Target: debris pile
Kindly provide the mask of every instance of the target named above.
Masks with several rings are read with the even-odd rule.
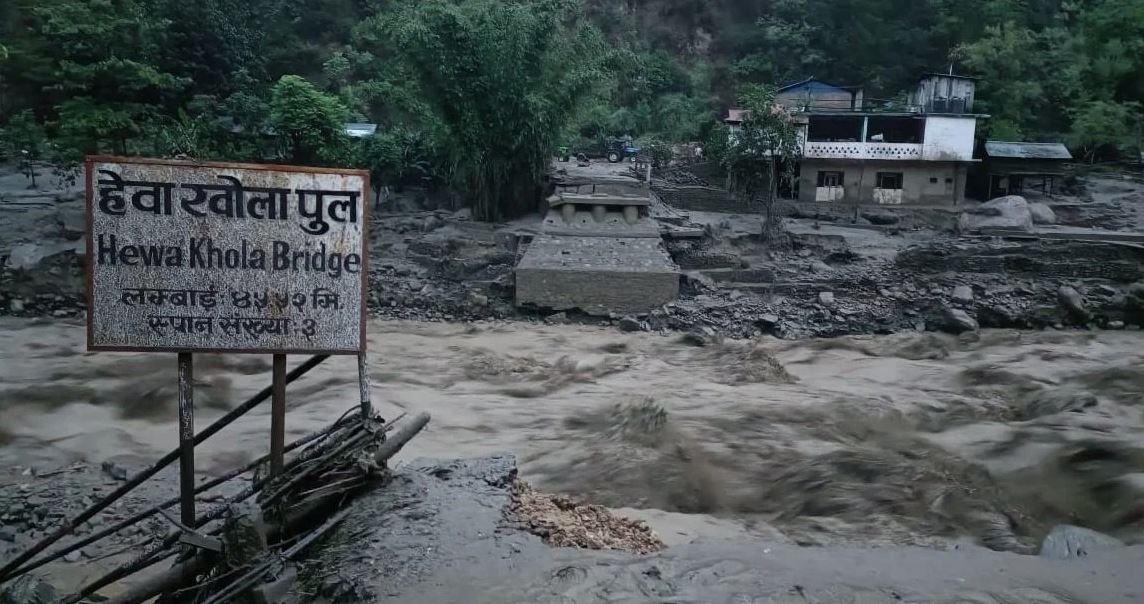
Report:
[[[124,486],[71,519],[64,519],[54,533],[0,569],[0,583],[19,578],[54,560],[72,555],[89,545],[113,535],[137,536],[136,525],[157,515],[167,520],[175,529],[157,534],[139,534],[129,546],[139,557],[88,583],[62,602],[76,603],[111,585],[177,555],[175,566],[133,586],[113,601],[121,603],[144,601],[158,594],[183,589],[194,576],[208,577],[194,588],[196,600],[220,604],[279,581],[285,575],[293,573],[287,562],[336,525],[345,515],[337,511],[355,494],[387,475],[385,462],[426,425],[429,415],[422,414],[404,423],[399,431],[386,438],[393,425],[373,416],[365,417],[354,408],[329,427],[286,446],[286,451],[298,451],[285,465],[281,475],[266,477],[267,455],[242,468],[197,486],[196,494],[203,495],[240,476],[250,476],[250,484],[240,492],[220,498],[222,502],[198,516],[192,526],[185,526],[164,510],[177,504],[176,498],[137,513],[120,522],[44,555],[40,553],[80,524],[77,520],[94,516],[151,475],[145,472],[130,479]]]
[[[604,550],[617,550],[640,554],[652,553],[664,549],[665,545],[644,522],[618,517],[607,508],[601,506],[581,503],[560,495],[540,493],[523,481],[517,481],[512,490],[512,502],[507,514],[510,520],[523,526],[529,531],[543,538],[551,546]]]

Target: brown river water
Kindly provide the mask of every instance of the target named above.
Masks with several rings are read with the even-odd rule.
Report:
[[[433,422],[400,456],[467,457],[510,452],[518,457],[523,477],[542,489],[569,493],[643,517],[671,517],[666,530],[688,530],[680,519],[804,545],[919,545],[939,548],[967,540],[998,550],[1034,553],[1043,535],[1059,522],[1087,526],[1138,544],[1144,536],[1144,332],[1040,332],[988,331],[969,338],[922,333],[801,341],[733,341],[697,348],[674,335],[628,334],[596,327],[375,322],[369,328],[370,363],[375,405],[384,416],[428,411]],[[153,460],[176,442],[175,356],[171,354],[86,353],[81,323],[0,318],[0,466],[60,467],[77,461],[97,464],[108,459]],[[351,357],[334,357],[288,388],[288,440],[323,427],[356,404],[356,363]],[[197,423],[201,427],[270,383],[270,356],[198,355],[196,362]],[[269,409],[263,405],[200,447],[196,458],[204,476],[224,471],[260,455],[268,448]]]

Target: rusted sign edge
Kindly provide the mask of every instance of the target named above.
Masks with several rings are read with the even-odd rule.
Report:
[[[84,266],[84,275],[87,304],[86,314],[87,346],[88,351],[101,352],[181,352],[204,353],[267,354],[313,354],[346,355],[363,354],[367,349],[366,327],[368,315],[369,257],[368,251],[371,204],[369,170],[343,169],[283,165],[192,161],[98,155],[89,155],[84,158],[86,256]],[[99,346],[94,344],[94,307],[93,220],[93,187],[91,175],[93,163],[119,163],[187,167],[329,174],[352,176],[360,176],[363,182],[362,197],[362,256],[359,346],[353,349],[320,349],[214,348],[210,347],[196,348],[116,346]]]
[[[328,174],[358,176],[368,179],[369,174],[368,170],[358,169],[349,169],[272,164],[240,163],[148,158],[137,158],[118,156],[90,155],[85,157],[85,164],[96,163],[117,163],[147,165],[155,165],[181,167],[191,167],[267,171]]]

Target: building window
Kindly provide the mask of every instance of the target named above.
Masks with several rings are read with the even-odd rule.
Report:
[[[951,184],[953,183],[953,179],[949,177],[945,178],[945,183],[947,184]]]
[[[893,189],[895,190],[902,189],[903,173],[879,172],[877,174],[876,186],[880,189]]]
[[[931,177],[930,176],[929,181],[931,184],[935,184],[938,183],[938,178],[936,177]]]
[[[837,187],[842,186],[844,174],[843,172],[835,171],[819,171],[817,174],[817,187]]]

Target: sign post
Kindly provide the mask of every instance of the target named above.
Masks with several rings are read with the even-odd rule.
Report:
[[[193,355],[197,352],[272,354],[271,474],[280,475],[284,463],[286,354],[358,354],[360,371],[364,370],[366,290],[368,279],[367,235],[369,182],[367,171],[99,157],[86,159],[88,350],[96,351],[178,352],[181,521],[186,527],[195,528],[194,485]],[[368,381],[363,389],[363,410],[367,409]]]
[[[193,395],[193,357],[191,353],[178,353],[178,388],[180,463],[180,491],[182,495],[181,506],[181,521],[185,526],[194,527],[196,518],[194,498],[194,418]],[[188,498],[187,493],[192,494]]]

